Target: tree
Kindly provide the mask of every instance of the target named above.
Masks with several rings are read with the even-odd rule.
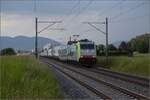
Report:
[[[97,55],[101,55],[103,52],[104,54],[105,46],[102,44],[100,44],[96,46]]]
[[[119,51],[123,52],[127,52],[128,51],[128,47],[126,42],[124,41],[123,40],[119,46]]]
[[[141,53],[148,53],[149,51],[149,44],[150,34],[147,33],[147,34],[142,35],[138,36],[135,38],[131,39],[128,43],[129,50],[130,49],[133,51],[137,51]]]
[[[149,47],[149,36],[148,35],[144,35],[142,36],[138,38],[137,37],[136,44],[136,50],[141,53],[148,53]]]
[[[6,48],[2,50],[1,50],[0,54],[3,55],[15,55],[17,53],[13,50],[15,49],[10,48]]]
[[[131,39],[127,44],[129,50],[134,51],[136,51],[135,43],[136,45],[135,40],[136,39]]]
[[[118,49],[112,44],[111,43],[108,47],[108,50],[112,51],[116,51]]]

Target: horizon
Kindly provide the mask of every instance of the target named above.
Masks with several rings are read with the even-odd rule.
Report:
[[[137,35],[133,37],[129,38],[131,39],[125,40],[121,40],[115,41],[111,43],[108,44],[113,44],[122,42],[123,41],[127,42],[134,38],[135,38],[142,35],[149,34],[150,34],[150,33],[142,33],[144,34]],[[1,36],[0,38],[7,37],[11,38],[22,37],[31,38],[35,38],[35,36],[27,36],[20,35],[16,36]],[[46,37],[39,36],[39,38],[44,38],[48,39],[53,40],[53,39]],[[55,41],[61,43],[61,42],[54,40]],[[104,42],[103,44],[105,44]],[[99,45],[98,43],[97,45]],[[102,44],[102,43],[101,42],[101,44]]]

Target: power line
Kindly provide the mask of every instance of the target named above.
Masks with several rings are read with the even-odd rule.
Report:
[[[78,16],[76,15],[80,13],[80,0],[79,0],[77,4],[78,8],[78,13],[70,19],[72,21],[73,20],[75,16]]]
[[[80,5],[80,0],[78,0],[76,4],[70,9],[67,15],[68,16],[68,17],[64,18],[62,20],[63,23],[65,19],[70,19],[68,18],[69,16],[70,15],[72,14],[74,9],[79,5]],[[65,23],[68,24],[68,23],[69,22]]]
[[[56,23],[51,23],[51,24],[47,26],[38,32],[39,33],[40,33],[47,29],[55,24]]]
[[[106,10],[105,10],[99,14],[97,15],[100,16],[104,14],[104,13],[108,13],[109,12],[113,9],[118,7],[119,4],[119,6],[125,1],[127,0],[122,0],[116,4],[113,5]]]
[[[98,28],[94,25],[90,23],[88,23],[88,24],[97,30],[104,34],[107,34],[105,32]]]
[[[98,14],[98,16],[100,16],[111,11],[111,9],[117,8],[118,7],[118,5],[120,6],[124,1],[126,1],[126,0],[118,0],[119,1],[121,1],[115,4]],[[97,15],[95,17],[97,17]],[[95,0],[92,0],[95,1]],[[113,1],[113,0],[112,1]],[[114,0],[115,1],[115,0]]]
[[[33,3],[33,10],[35,14],[36,11],[36,0],[34,0]]]
[[[83,35],[83,34],[91,31],[89,28],[88,30],[86,30],[78,32],[78,34]]]
[[[79,0],[78,7],[79,5],[78,13],[73,16],[70,20],[71,21],[73,21],[75,17],[76,19],[77,17],[78,16],[82,13],[92,4],[93,0],[90,0],[86,6],[82,9],[80,7],[80,3],[82,2],[79,2],[83,0]]]
[[[74,20],[72,19],[76,18],[81,14],[92,4],[93,0],[90,0],[86,6],[81,10],[80,8],[79,11],[71,20]]]
[[[73,21],[75,17],[76,19],[77,17],[78,16],[82,13],[91,5],[93,0],[90,0],[86,6],[81,10],[80,5],[82,0],[79,0],[78,6],[79,6],[78,14],[77,12],[70,20],[71,21]]]
[[[134,10],[144,5],[146,3],[144,2],[141,3],[131,8],[126,11],[120,13],[112,17],[110,17],[110,21],[111,20],[114,19],[112,20],[116,19],[121,16]]]
[[[62,19],[62,23],[63,22],[67,19],[68,19],[68,18],[73,12],[73,10],[79,5],[79,1],[81,0],[78,0],[77,3],[75,3],[71,9],[70,9],[66,15],[67,16],[69,16],[67,17]]]
[[[74,5],[73,6],[66,15],[69,16],[71,14],[72,14],[74,9],[79,5],[79,1]],[[64,21],[66,18],[63,18],[62,21]],[[67,17],[68,18],[68,17]]]
[[[119,19],[121,20],[110,21],[110,23],[117,23],[129,21],[134,21],[140,19],[144,17],[150,17],[150,15],[144,15],[140,16],[137,16],[125,18]]]

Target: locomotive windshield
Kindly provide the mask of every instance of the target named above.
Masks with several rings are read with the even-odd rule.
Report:
[[[80,48],[83,49],[94,49],[94,44],[80,44]]]

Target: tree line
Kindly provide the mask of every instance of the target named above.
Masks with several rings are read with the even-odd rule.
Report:
[[[1,56],[8,55],[16,55],[16,53],[14,49],[12,48],[5,48],[1,50],[0,53]]]
[[[116,47],[112,44],[110,44],[108,45],[109,55],[127,55],[132,56],[133,54],[133,52],[145,53],[149,53],[149,45],[150,33],[146,33],[146,34],[138,36],[135,36],[137,37],[131,39],[131,40],[127,42],[123,41],[120,43],[119,47]],[[98,56],[104,56],[105,54],[106,47],[102,44],[100,44],[96,46],[96,51]],[[12,48],[6,48],[0,51],[0,55],[15,55],[16,53],[14,49]]]
[[[116,47],[112,44],[110,44],[108,45],[109,55],[127,55],[132,56],[133,54],[133,52],[145,53],[149,53],[149,44],[150,34],[148,33],[146,33],[146,34],[138,36],[137,36],[134,38],[133,38],[127,42],[123,41],[122,41],[118,47]],[[96,48],[97,48],[97,55],[102,56],[106,55],[105,54],[105,51],[106,47],[102,44],[98,44]]]

